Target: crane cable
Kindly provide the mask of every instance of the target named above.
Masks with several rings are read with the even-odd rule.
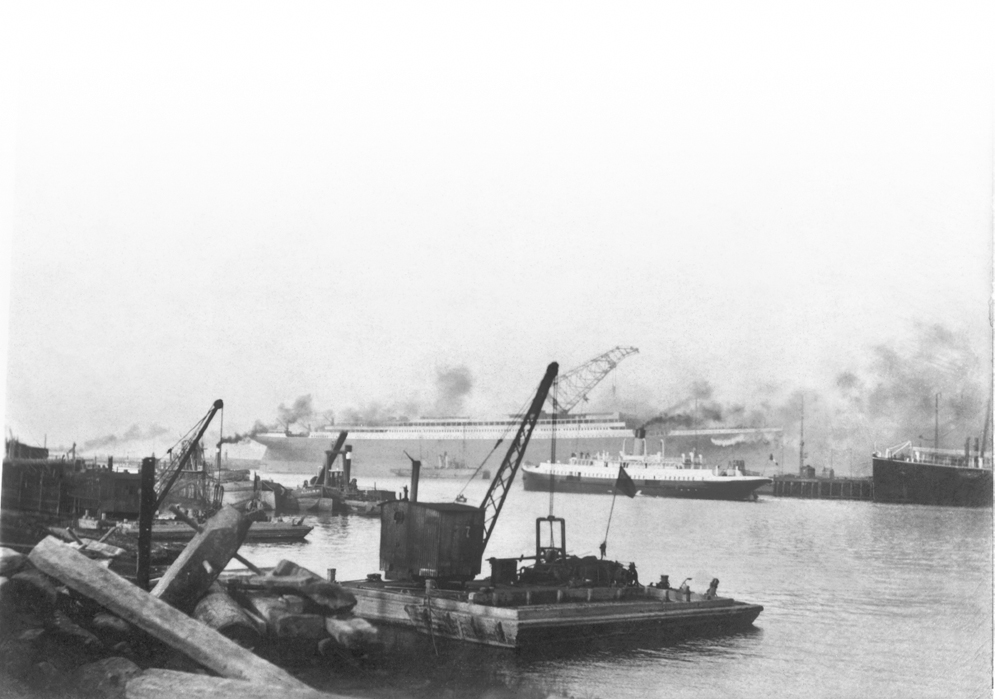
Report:
[[[613,496],[610,510],[607,522],[605,535],[602,543],[600,546],[601,553],[603,559],[607,546],[607,542],[614,506],[617,494],[617,480],[616,484],[613,488]]]
[[[554,510],[554,494],[555,490],[552,472],[549,473],[549,517],[552,518]],[[556,431],[556,414],[554,410],[552,415],[551,426],[552,430],[551,439],[552,448],[551,451],[555,451]],[[554,381],[552,386],[553,398],[553,405],[558,405],[557,399],[558,387],[558,381]],[[554,461],[551,457],[551,469],[553,465]]]
[[[497,440],[491,449],[464,484],[456,496],[457,501],[461,497],[466,489],[477,476],[497,449],[509,435],[514,424],[516,431],[532,399],[528,398],[514,414],[514,422],[507,424],[502,434]]]

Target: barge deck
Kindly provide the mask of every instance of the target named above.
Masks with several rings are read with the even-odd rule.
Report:
[[[512,649],[518,649],[539,643],[580,641],[608,637],[629,637],[638,633],[666,636],[678,636],[748,628],[763,610],[763,606],[681,590],[639,586],[574,588],[528,585],[489,587],[483,583],[472,583],[462,590],[444,590],[410,583],[364,580],[341,583],[357,598],[356,614],[373,622],[412,628],[425,635]]]

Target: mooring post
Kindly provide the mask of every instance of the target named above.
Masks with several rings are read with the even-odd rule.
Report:
[[[152,525],[155,512],[156,495],[155,490],[155,457],[147,457],[142,459],[140,485],[139,521],[138,547],[136,576],[138,585],[144,590],[150,590],[150,572]]]

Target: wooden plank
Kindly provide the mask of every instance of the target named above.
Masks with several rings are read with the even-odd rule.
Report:
[[[152,591],[153,595],[185,611],[191,611],[239,549],[252,522],[232,507],[224,507],[207,521],[161,578]]]
[[[266,620],[271,634],[278,638],[300,638],[321,639],[327,636],[324,615],[304,614],[298,605],[288,602],[284,597],[257,593],[250,593],[245,596],[256,613]]]
[[[129,680],[125,686],[125,696],[129,699],[162,699],[162,697],[182,697],[186,699],[217,699],[225,697],[237,697],[241,699],[273,699],[277,696],[281,699],[351,699],[345,695],[325,693],[305,686],[294,688],[268,683],[248,682],[240,680],[221,678],[169,670],[150,669]]]
[[[246,648],[254,647],[265,630],[265,625],[261,629],[242,607],[235,602],[221,587],[216,584],[209,591],[198,603],[194,610],[193,617]]]
[[[102,605],[115,614],[145,631],[209,669],[225,677],[290,687],[307,688],[302,683],[280,668],[260,658],[217,632],[92,561],[50,535],[34,548],[28,558],[38,569]]]

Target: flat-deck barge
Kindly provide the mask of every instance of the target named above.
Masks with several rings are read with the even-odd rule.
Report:
[[[465,590],[444,590],[401,582],[366,580],[342,583],[357,599],[356,614],[373,622],[408,627],[430,636],[514,649],[547,642],[568,642],[610,637],[631,637],[636,634],[673,637],[733,630],[750,626],[764,608],[760,605],[744,603],[728,598],[704,595],[682,590],[640,586],[573,588],[525,585],[488,587],[486,581],[468,584]]]

